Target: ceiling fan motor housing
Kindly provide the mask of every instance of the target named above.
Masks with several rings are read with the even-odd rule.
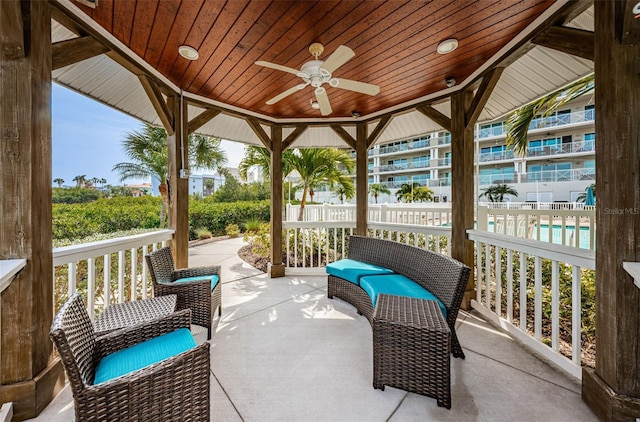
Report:
[[[313,60],[305,63],[301,68],[301,74],[299,75],[305,82],[309,83],[315,88],[319,87],[324,83],[328,83],[331,78],[331,73],[324,69],[321,69],[321,67],[325,62],[321,60]]]

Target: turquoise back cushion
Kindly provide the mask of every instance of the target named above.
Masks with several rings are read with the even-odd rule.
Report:
[[[98,364],[95,373],[94,384],[99,384],[161,361],[196,347],[195,339],[188,329],[182,328],[177,330],[121,350],[105,357]]]
[[[382,293],[400,296],[405,296],[429,300],[435,300],[438,304],[446,320],[447,313],[445,305],[434,295],[422,286],[403,275],[397,274],[386,275],[367,276],[360,278],[360,286],[365,290],[372,300],[372,303],[375,309],[378,294]]]
[[[359,284],[359,280],[362,276],[382,274],[393,274],[393,271],[386,268],[351,259],[342,259],[329,264],[326,267],[326,272],[331,275],[347,280],[355,284]]]
[[[208,279],[211,281],[211,291],[215,288],[219,281],[219,276],[217,275],[214,275],[210,276],[200,276],[181,278],[174,281],[174,283],[181,283],[199,280]]]

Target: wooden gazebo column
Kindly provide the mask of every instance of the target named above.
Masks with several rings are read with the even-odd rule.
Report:
[[[452,223],[451,256],[473,269],[474,265],[474,243],[468,239],[467,230],[474,228],[474,204],[476,199],[474,189],[474,126],[493,89],[497,83],[504,68],[494,68],[484,76],[474,96],[472,86],[451,95],[451,118],[446,116],[431,106],[421,106],[416,109],[451,132],[452,151],[451,157],[452,177],[451,188],[452,204]],[[474,276],[469,280],[462,303],[463,309],[470,309],[470,300],[475,297]]]
[[[63,386],[64,376],[60,361],[52,359],[52,343],[48,337],[53,315],[52,210],[51,195],[51,74],[52,64],[50,3],[42,1],[1,0],[0,5],[0,170],[0,259],[26,259],[26,266],[1,295],[0,366],[0,403],[14,402],[14,418],[20,420],[36,416]]]
[[[598,230],[596,241],[596,369],[583,369],[582,395],[585,401],[603,421],[635,421],[640,415],[640,292],[622,266],[625,261],[640,262],[640,117],[640,20],[633,18],[639,13],[633,10],[638,1],[594,1],[595,26],[595,44],[596,118],[595,127],[598,146],[596,150],[596,182],[598,189],[596,215]]]

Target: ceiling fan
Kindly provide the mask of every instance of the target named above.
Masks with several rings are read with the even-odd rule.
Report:
[[[309,85],[315,88],[314,92],[322,115],[326,116],[331,114],[332,110],[324,84],[328,83],[331,87],[344,89],[373,96],[378,94],[380,90],[379,86],[367,83],[345,79],[332,77],[333,72],[356,55],[352,49],[343,45],[339,46],[325,61],[317,59],[324,50],[324,46],[319,43],[314,43],[309,46],[309,50],[314,59],[303,64],[300,70],[295,69],[285,66],[264,61],[256,61],[255,64],[265,67],[294,74],[301,78],[305,82],[295,86],[268,100],[265,104],[272,105]]]

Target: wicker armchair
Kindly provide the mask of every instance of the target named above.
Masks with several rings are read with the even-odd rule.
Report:
[[[77,421],[106,421],[163,420],[208,421],[210,417],[210,346],[207,342],[161,361],[98,384],[94,384],[97,364],[106,356],[115,352],[181,328],[190,328],[190,311],[186,310],[140,325],[116,331],[97,338],[80,294],[75,293],[62,307],[54,319],[50,335],[59,353],[71,386],[75,407],[75,417]]]
[[[222,314],[221,301],[221,281],[220,279],[214,289],[211,289],[211,281],[207,279],[196,280],[195,277],[209,277],[215,275],[220,276],[220,266],[195,267],[175,270],[174,263],[170,247],[164,247],[145,256],[152,278],[155,296],[174,294],[178,297],[177,310],[192,309],[192,323],[208,328],[208,335],[207,339],[211,339],[212,322],[214,311],[218,308],[218,315]],[[175,281],[184,278],[193,278],[192,281],[175,283]]]

